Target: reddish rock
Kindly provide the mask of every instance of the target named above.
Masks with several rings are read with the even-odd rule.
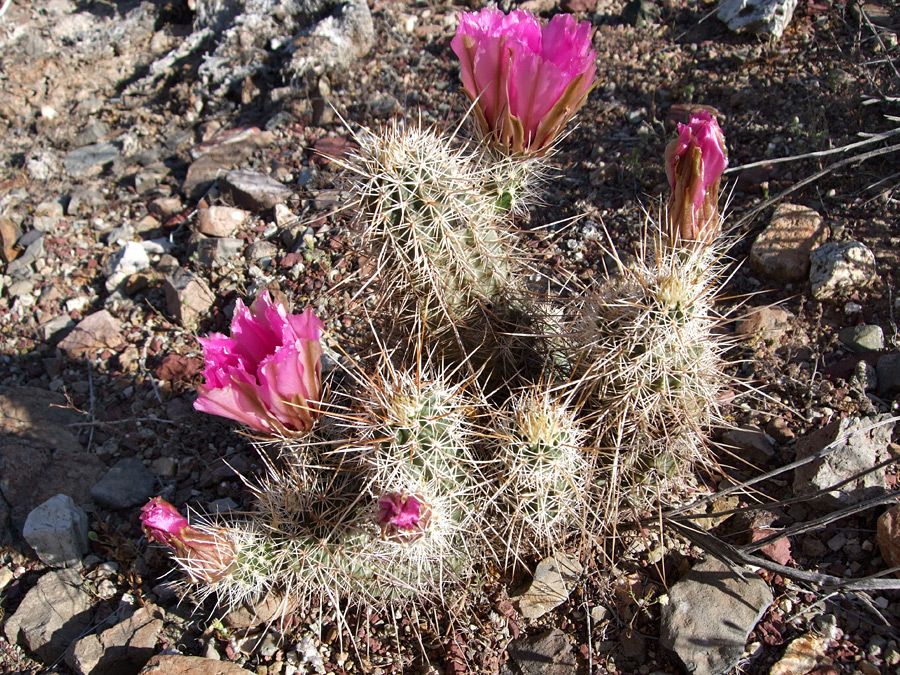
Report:
[[[139,675],[252,675],[252,671],[244,669],[234,663],[199,657],[171,654],[154,656],[140,672]]]
[[[225,206],[213,206],[208,208],[200,209],[197,216],[197,228],[203,234],[216,237],[231,237],[245,221],[248,215],[246,211],[237,208]]]
[[[0,219],[0,259],[4,262],[9,262],[15,258],[21,252],[13,247],[22,234],[20,228],[9,219],[4,217]]]
[[[560,5],[563,12],[576,13],[592,13],[597,10],[598,0],[562,0]]]
[[[318,140],[315,144],[314,148],[315,152],[311,160],[315,164],[319,166],[325,166],[333,159],[341,160],[348,156],[351,151],[358,146],[349,139],[342,136],[330,137],[326,136]]]
[[[73,331],[60,342],[58,346],[71,358],[78,358],[90,352],[100,351],[105,348],[115,349],[125,343],[122,334],[122,324],[106,310],[101,310],[90,315],[77,324]]]
[[[203,369],[203,359],[196,357],[188,357],[173,353],[169,353],[164,356],[160,364],[154,371],[157,378],[164,381],[183,380],[190,380]]]
[[[877,522],[876,540],[883,559],[888,567],[900,567],[900,505],[895,505],[880,516]],[[900,570],[894,574],[900,578]]]
[[[784,203],[777,208],[768,226],[756,239],[751,247],[750,264],[758,272],[776,281],[787,283],[806,280],[810,269],[810,253],[812,249],[824,243],[828,238],[829,230],[817,212],[804,206]]]
[[[786,537],[782,537],[772,541],[758,550],[775,563],[786,565],[792,560],[790,540]],[[756,528],[751,531],[751,542],[755,542],[763,539],[777,532],[778,531],[770,528]]]
[[[787,331],[794,316],[786,310],[776,307],[763,307],[749,312],[739,320],[735,331],[737,335],[746,337],[750,341],[760,340],[766,343],[777,342]]]

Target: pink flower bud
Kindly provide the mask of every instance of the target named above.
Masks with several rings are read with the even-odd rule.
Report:
[[[431,507],[418,495],[412,495],[404,491],[385,494],[378,499],[378,513],[376,517],[384,539],[409,543],[422,537],[427,530],[431,517]]]
[[[197,583],[202,582],[213,583],[227,576],[235,564],[236,552],[233,544],[225,531],[220,529],[210,531],[200,530],[189,525],[188,521],[172,505],[161,498],[157,496],[144,506],[140,517],[143,530],[150,540],[166,545],[173,551],[175,558],[188,574],[192,582]]]
[[[689,124],[678,124],[678,137],[670,142],[665,151],[665,168],[672,192],[668,208],[668,235],[672,246],[679,242],[711,243],[721,230],[721,217],[718,210],[719,185],[722,174],[727,165],[727,153],[724,136],[715,119],[706,112],[700,112],[691,116]]]
[[[591,48],[591,25],[587,21],[577,24],[570,14],[558,14],[542,27],[538,19],[525,10],[516,10],[507,15],[495,8],[485,8],[479,12],[459,13],[459,28],[450,45],[459,58],[464,92],[474,104],[474,111],[481,136],[496,147],[513,154],[538,154],[547,151],[564,126],[585,102],[595,78],[595,53]]]
[[[264,433],[287,435],[296,435],[308,432],[320,415],[321,389],[321,347],[319,341],[324,326],[309,308],[300,315],[288,314],[283,306],[273,304],[267,292],[263,292],[250,309],[238,300],[231,326],[231,337],[216,333],[199,340],[203,348],[205,364],[205,384],[198,386],[199,397],[193,406],[198,410],[235,420]]]

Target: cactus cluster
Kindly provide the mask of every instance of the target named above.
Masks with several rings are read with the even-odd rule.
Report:
[[[371,273],[362,283],[383,300],[370,318],[378,352],[340,360],[330,387],[320,381],[319,321],[273,309],[269,300],[237,317],[232,340],[271,333],[265,322],[275,322],[277,338],[258,339],[243,360],[234,361],[231,349],[207,349],[205,400],[214,400],[224,413],[268,435],[257,443],[268,474],[246,479],[257,506],[240,520],[201,527],[232,555],[219,557],[222,569],[203,578],[231,604],[278,588],[303,599],[318,595],[333,602],[382,603],[436,600],[487,561],[507,568],[612,527],[622,505],[644,509],[707,458],[702,433],[717,418],[723,354],[713,304],[723,267],[712,238],[720,223],[713,196],[697,193],[696,186],[719,181],[692,181],[691,171],[702,171],[709,142],[697,151],[689,137],[666,157],[681,182],[681,200],[701,199],[703,208],[677,203],[683,227],[666,220],[652,225],[634,261],[575,300],[528,293],[533,266],[523,263],[511,221],[533,198],[553,143],[549,137],[529,152],[526,109],[491,122],[489,106],[477,110],[482,138],[470,143],[410,124],[357,132],[359,152],[345,162],[356,197],[361,254],[371,261]],[[227,412],[250,391],[254,405],[267,402],[283,355],[293,355],[290,377],[303,385],[303,396],[277,401],[280,417]],[[190,527],[173,516],[144,523],[148,535],[173,547],[180,562],[187,562],[179,539]],[[583,69],[557,90],[557,96],[587,95]],[[574,22],[552,28],[575,40]],[[466,54],[480,54],[466,34]],[[569,111],[550,106],[557,119]],[[477,108],[480,92],[467,92]],[[256,374],[241,371],[251,361]],[[227,344],[221,335],[210,346]]]

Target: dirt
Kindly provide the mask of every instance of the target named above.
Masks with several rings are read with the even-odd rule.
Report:
[[[43,250],[19,299],[11,297],[8,275],[0,299],[0,385],[58,391],[93,424],[76,428],[81,446],[108,465],[129,455],[151,462],[174,458],[172,504],[197,507],[222,498],[246,507],[251,497],[234,470],[252,475],[263,467],[249,444],[226,422],[191,411],[202,355],[195,336],[227,329],[232,304],[268,286],[299,308],[312,304],[337,340],[355,345],[366,330],[348,286],[363,264],[353,246],[352,214],[334,208],[344,197],[340,169],[317,153],[336,155],[353,140],[347,128],[382,126],[385,95],[398,103],[387,111],[452,133],[467,111],[451,46],[457,5],[421,0],[370,2],[376,33],[375,47],[354,69],[329,75],[331,112],[316,95],[323,89],[316,77],[290,84],[274,66],[210,101],[197,91],[197,60],[180,60],[148,94],[122,93],[191,31],[190,2],[155,2],[145,17],[133,13],[140,3],[74,2],[65,15],[70,20],[121,22],[130,29],[120,44],[81,46],[59,31],[58,4],[21,1],[9,6],[0,23],[8,41],[25,30],[32,46],[0,54],[0,227],[6,218],[11,241],[32,230],[42,203],[85,204],[80,210],[67,209],[45,233]],[[876,255],[878,284],[839,300],[815,301],[807,283],[778,284],[744,265],[755,236],[767,224],[775,203],[753,216],[755,207],[832,164],[893,143],[896,137],[853,150],[814,156],[899,127],[898,13],[886,0],[867,6],[888,29],[869,26],[853,3],[801,0],[781,40],[731,32],[714,17],[715,2],[660,0],[657,15],[638,27],[623,19],[624,0],[561,4],[597,8],[576,15],[595,24],[598,83],[554,157],[542,203],[517,223],[525,240],[544,257],[547,274],[591,284],[607,266],[603,239],[589,235],[605,228],[618,251],[634,252],[649,211],[654,213],[667,190],[661,155],[684,105],[709,105],[717,112],[730,152],[727,217],[734,271],[717,308],[726,313],[777,304],[793,314],[787,332],[776,342],[734,347],[732,373],[761,393],[728,406],[729,422],[764,428],[776,417],[798,438],[837,418],[897,411],[897,398],[867,396],[848,383],[855,358],[836,337],[847,325],[877,324],[885,331],[885,352],[900,350],[895,314],[900,268],[900,180],[895,153],[844,164],[784,198],[814,208],[831,228],[831,241],[861,241]],[[584,580],[561,607],[532,625],[518,617],[507,596],[524,579],[485,569],[456,608],[429,608],[434,616],[416,623],[405,617],[395,639],[390,618],[350,611],[358,652],[344,642],[333,608],[302,607],[290,618],[289,645],[314,627],[329,653],[328,672],[428,672],[499,672],[511,638],[558,627],[570,638],[582,673],[676,672],[676,667],[658,646],[659,599],[700,550],[667,531],[664,557],[649,562],[658,534],[640,530],[624,537],[613,569],[593,558]],[[272,211],[255,212],[238,236],[247,244],[264,238],[276,247],[269,268],[238,260],[214,269],[191,258],[191,236],[198,206],[226,202],[213,191],[194,197],[181,194],[194,147],[222,129],[262,128],[272,139],[246,151],[239,167],[260,169],[294,190],[287,204],[314,245],[298,250],[275,227]],[[159,602],[159,580],[171,566],[163,553],[143,540],[136,513],[95,508],[91,515],[93,565],[115,560],[117,593]],[[881,571],[872,548],[875,510],[791,539],[795,567],[856,577]],[[766,673],[789,640],[810,630],[811,619],[800,611],[825,595],[774,573],[764,573],[778,599],[748,640],[759,648],[739,672]],[[837,672],[852,672],[875,636],[897,630],[898,614],[884,611],[885,627],[858,596],[846,595],[819,608],[838,617],[844,636],[831,651]],[[106,232],[130,223],[134,240],[166,238],[173,246],[121,295],[110,297],[102,270],[115,249]],[[63,354],[41,326],[63,315],[76,322],[105,307],[122,323],[122,344],[75,359]],[[169,313],[162,284],[167,255],[200,273],[217,298],[197,326],[180,326]],[[256,672],[274,673],[285,653],[239,655],[223,634],[211,639],[209,602],[192,613],[189,601],[169,613],[184,616],[178,649],[201,656],[208,645]],[[93,121],[106,125],[100,139],[119,143],[120,157],[89,176],[72,179],[60,166]],[[14,537],[0,552],[0,559],[17,577],[3,594],[2,613],[10,616],[43,565]],[[45,669],[5,642],[0,661],[11,673]],[[769,499],[790,497],[790,479],[782,476],[761,486]],[[791,461],[793,444],[785,440],[763,471]],[[845,533],[857,547],[834,551],[820,544]],[[716,532],[738,541],[741,528],[732,521]],[[807,517],[795,508],[780,515],[779,526]],[[592,624],[590,607],[609,606],[608,617]],[[560,9],[553,1],[537,3],[547,17]],[[743,165],[785,157],[795,160],[741,169]],[[156,176],[150,190],[139,187],[144,174]],[[714,487],[722,476],[703,476],[700,481]],[[876,653],[872,665],[889,669]],[[900,597],[887,594],[893,612]]]

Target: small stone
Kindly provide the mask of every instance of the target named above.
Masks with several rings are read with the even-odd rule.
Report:
[[[299,219],[291,210],[290,208],[283,204],[277,204],[274,209],[275,222],[279,229],[283,229],[287,228],[296,223]]]
[[[821,509],[838,508],[854,504],[883,493],[885,488],[884,471],[875,471],[844,484],[841,488],[828,492],[820,491],[847,480],[873,467],[886,451],[894,424],[888,423],[872,428],[874,424],[887,420],[890,416],[880,416],[868,419],[839,419],[797,441],[797,459],[803,459],[816,453],[841,438],[845,438],[834,451],[795,469],[793,487],[795,495],[816,495],[807,503]]]
[[[123,458],[114,464],[91,489],[91,497],[100,504],[115,509],[125,508],[142,505],[154,494],[156,485],[156,478],[144,465],[142,461],[136,458]]]
[[[15,612],[5,623],[4,632],[11,643],[22,643],[48,665],[61,658],[69,645],[80,637],[91,622],[91,599],[81,587],[81,576],[74,568],[49,572],[40,578],[35,586],[26,595]]]
[[[740,336],[746,336],[750,341],[759,340],[765,343],[776,343],[786,333],[794,319],[794,315],[779,307],[764,307],[752,311],[738,320],[735,333]]]
[[[127,278],[150,267],[150,260],[147,252],[141,244],[130,240],[112,254],[104,266],[104,273],[107,278],[105,286],[107,291],[111,293],[122,285]]]
[[[879,517],[877,523],[876,540],[882,557],[888,567],[900,567],[900,505],[895,505],[890,508]],[[900,577],[900,571],[896,571],[895,576]]]
[[[107,204],[106,198],[96,190],[87,188],[78,188],[73,190],[69,197],[69,201],[66,209],[66,213],[71,216],[87,216],[104,208]]]
[[[177,197],[161,197],[151,201],[148,205],[148,209],[153,215],[165,220],[179,213],[183,210],[183,205],[181,199]]]
[[[688,672],[698,675],[718,675],[732,669],[742,657],[747,639],[751,631],[773,601],[772,591],[762,578],[746,570],[742,579],[722,562],[712,558],[699,564],[669,589],[669,602],[663,605],[660,642],[663,647],[676,655]]]
[[[230,195],[236,205],[254,212],[273,208],[276,204],[283,203],[292,195],[292,191],[279,182],[259,172],[250,170],[237,170],[226,173],[223,179],[222,192]]]
[[[82,555],[88,551],[88,534],[89,524],[87,515],[68,495],[58,494],[31,511],[27,517],[23,531],[23,536],[30,546],[34,549],[41,561],[50,566],[63,567],[76,567],[81,565]]]
[[[781,537],[770,542],[759,549],[766,557],[775,562],[782,565],[786,565],[792,560],[791,551],[791,545],[788,537]],[[751,532],[751,542],[755,542],[775,534],[778,531],[770,528],[754,528]]]
[[[804,675],[814,668],[822,663],[829,646],[829,639],[812,633],[808,633],[791,641],[787,647],[781,659],[773,665],[769,671],[769,675]]]
[[[784,445],[789,443],[796,438],[796,434],[790,427],[785,419],[781,417],[776,417],[769,421],[766,427],[766,433],[774,439],[778,443]]]
[[[819,300],[832,299],[872,286],[877,281],[876,262],[872,251],[859,242],[852,241],[839,243],[829,242],[815,249],[810,255],[811,267],[809,276],[813,297]]]
[[[177,472],[177,461],[172,457],[161,457],[152,461],[149,467],[151,471],[161,478],[173,478]]]
[[[24,246],[25,250],[16,258],[9,263],[6,268],[6,274],[13,278],[30,276],[33,272],[30,265],[37,260],[44,258],[45,252],[43,235],[36,230],[31,230],[37,236],[25,246],[24,241],[28,241],[29,233],[24,234],[17,245],[20,247]]]
[[[775,39],[780,39],[791,19],[797,4],[798,0],[723,0],[720,4],[717,11],[717,17],[733,31],[741,31],[746,30],[753,33],[769,35]]]
[[[206,235],[214,237],[231,237],[246,220],[248,215],[244,210],[226,206],[213,206],[208,208],[200,209],[197,216],[197,223],[198,231]]]
[[[159,633],[163,627],[163,611],[154,605],[148,604],[139,608],[120,622],[97,635],[89,635],[74,642],[67,651],[65,661],[78,675],[121,675],[138,672],[153,657]]]
[[[785,283],[805,280],[810,270],[810,254],[812,250],[826,241],[829,234],[829,228],[823,224],[821,216],[813,210],[803,206],[786,203],[777,208],[769,224],[752,244],[749,261],[752,267],[758,272],[776,281]]]
[[[160,654],[152,658],[138,675],[253,675],[253,671],[244,669],[235,663],[206,658],[176,654]]]
[[[16,578],[12,570],[5,566],[0,566],[0,593]]]
[[[109,133],[109,127],[103,122],[99,120],[91,120],[80,133],[75,136],[73,143],[76,147],[81,147],[97,143],[105,138]]]
[[[519,668],[515,672],[506,664],[500,673],[504,675],[515,673],[522,675],[569,675],[576,671],[577,663],[573,649],[565,633],[557,628],[553,628],[534,636],[520,638],[510,643],[507,649],[511,660]]]
[[[877,325],[864,325],[860,326],[853,326],[842,329],[839,333],[839,340],[845,345],[856,352],[877,351],[884,349],[884,336],[882,328]]]
[[[272,594],[257,603],[246,602],[228,613],[223,619],[224,625],[237,629],[249,629],[265,624],[270,624],[296,609],[297,603],[295,597]]]
[[[244,240],[235,238],[225,237],[214,237],[200,240],[196,244],[197,257],[197,261],[205,267],[209,268],[222,266],[227,263],[233,258],[240,256],[244,249],[245,244]]]
[[[101,310],[90,315],[78,323],[71,333],[62,340],[58,345],[70,358],[78,358],[90,353],[99,351],[106,348],[114,349],[122,345],[124,341],[122,334],[122,324],[106,310]]]
[[[210,310],[216,298],[204,280],[190,271],[183,268],[178,268],[171,274],[165,277],[164,286],[169,314],[173,316],[183,327],[191,327]]]
[[[82,178],[102,173],[104,168],[120,157],[119,149],[112,143],[96,143],[79,148],[68,153],[63,160],[63,164],[66,171],[71,178]]]
[[[245,251],[245,257],[248,261],[253,262],[263,261],[267,259],[270,260],[277,254],[278,248],[270,242],[262,240],[253,242]]]
[[[18,252],[15,248],[16,243],[22,235],[21,228],[8,218],[4,217],[0,217],[0,260],[7,263],[13,260],[17,256]]]
[[[577,557],[558,554],[538,562],[532,581],[529,586],[511,599],[518,600],[520,613],[527,619],[536,619],[550,611],[567,600],[572,587],[583,569]]]
[[[385,93],[377,93],[368,100],[367,105],[369,113],[376,118],[387,118],[401,111],[402,107],[398,100],[392,95]]]
[[[738,429],[729,429],[722,434],[722,442],[727,445],[737,450],[734,454],[741,459],[759,467],[765,467],[775,454],[775,446],[772,440],[767,435],[757,428],[748,426]]]
[[[63,209],[61,204],[56,201],[41,202],[35,209],[33,216],[33,225],[35,229],[41,232],[51,232],[57,227],[63,216]]]

